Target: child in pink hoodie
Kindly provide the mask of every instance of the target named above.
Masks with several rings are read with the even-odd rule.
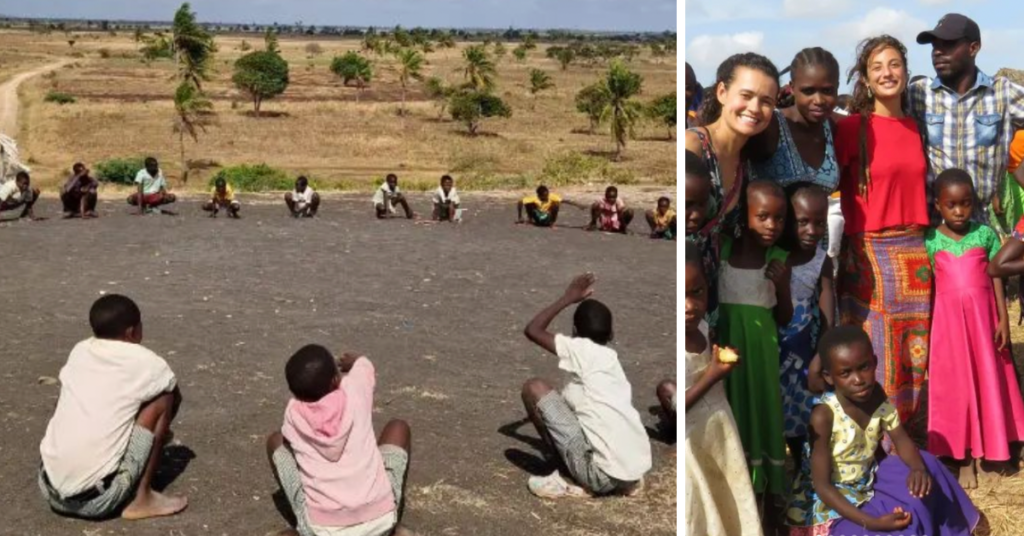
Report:
[[[374,434],[372,418],[375,369],[367,358],[345,353],[339,361],[323,346],[307,345],[294,354],[286,365],[286,378],[293,397],[288,403],[281,432],[274,432],[268,439],[267,448],[274,473],[296,516],[297,528],[279,533],[304,536],[379,536],[403,533],[396,529],[411,445],[410,430],[407,422],[396,420],[388,422],[378,440]]]

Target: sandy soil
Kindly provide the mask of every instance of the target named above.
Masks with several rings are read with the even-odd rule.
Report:
[[[529,473],[543,471],[533,430],[521,425],[520,384],[535,374],[558,381],[556,359],[528,343],[520,332],[530,317],[560,293],[573,274],[592,269],[599,277],[596,297],[606,302],[616,315],[616,348],[634,389],[634,403],[652,430],[658,420],[650,414],[656,381],[676,371],[676,244],[565,228],[546,230],[515,226],[511,205],[464,194],[469,220],[460,226],[373,221],[365,198],[329,199],[318,220],[292,220],[278,204],[246,204],[241,221],[205,218],[195,202],[182,203],[180,216],[130,216],[125,204],[102,201],[99,220],[0,223],[5,279],[0,321],[5,335],[0,357],[5,366],[0,378],[0,476],[5,490],[0,533],[23,535],[259,535],[284,526],[277,489],[264,457],[264,436],[279,427],[288,395],[282,372],[287,358],[304,343],[319,342],[336,351],[364,351],[378,367],[375,425],[400,417],[412,423],[414,445],[404,518],[412,528],[426,535],[513,535],[549,533],[591,535],[664,535],[676,533],[675,447],[652,439],[655,466],[644,495],[637,499],[547,502],[532,497],[525,487]],[[170,493],[189,495],[190,509],[174,518],[132,523],[116,520],[100,523],[61,518],[48,511],[37,491],[38,446],[60,389],[44,380],[56,377],[74,343],[89,336],[87,308],[104,292],[131,295],[143,309],[146,345],[166,357],[178,375],[186,400],[161,481]],[[565,224],[583,226],[584,213],[566,208]],[[40,212],[51,216],[60,210],[55,199],[43,199]],[[563,314],[553,327],[569,332],[571,316]],[[414,208],[426,210],[426,197],[416,195]]]

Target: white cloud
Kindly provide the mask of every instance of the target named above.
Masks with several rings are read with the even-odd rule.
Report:
[[[760,32],[747,32],[724,35],[700,35],[693,38],[685,48],[685,59],[695,70],[699,74],[698,79],[704,83],[712,80],[719,64],[731,55],[744,52],[762,52],[764,44],[764,34]],[[710,76],[702,75],[707,72]]]
[[[852,0],[784,0],[783,5],[783,10],[786,16],[796,18],[825,18],[834,17],[848,10],[852,5]]]
[[[916,18],[905,11],[884,7],[880,7],[872,10],[860,19],[847,23],[841,24],[827,30],[826,34],[847,43],[852,41],[854,45],[861,40],[871,37],[888,34],[899,39],[908,47],[915,44],[916,35],[922,31],[933,27],[927,23]]]
[[[690,26],[696,23],[701,23],[746,20],[765,20],[778,18],[780,14],[777,9],[767,5],[763,2],[750,2],[750,0],[685,0],[686,25]]]

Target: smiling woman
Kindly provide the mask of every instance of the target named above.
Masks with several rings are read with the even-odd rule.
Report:
[[[905,115],[908,78],[905,47],[895,38],[884,35],[866,40],[858,48],[858,60],[850,72],[850,79],[855,81],[853,114],[838,123],[835,143],[840,175],[841,202],[845,221],[845,238],[838,281],[840,324],[861,326],[869,334],[879,363],[876,376],[904,422],[908,422],[917,410],[928,364],[932,272],[924,244],[924,232],[929,222],[925,198],[926,165],[920,132],[914,119]]]
[[[740,216],[739,203],[748,173],[747,164],[740,154],[749,139],[767,128],[778,94],[778,71],[772,62],[763,56],[753,53],[745,53],[732,56],[719,66],[715,84],[707,88],[700,111],[702,127],[688,129],[685,136],[686,149],[700,157],[711,173],[712,179],[711,201],[706,222],[698,232],[687,238],[697,242],[705,256],[711,288],[717,287],[718,245],[718,233],[735,237]],[[717,303],[713,300],[709,305],[708,321],[714,328],[717,315]]]

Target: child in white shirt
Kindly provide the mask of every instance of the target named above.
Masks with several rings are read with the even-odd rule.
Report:
[[[432,219],[436,221],[447,221],[452,222],[457,221],[460,204],[460,199],[457,191],[453,184],[453,178],[448,175],[444,175],[441,179],[439,188],[435,192],[433,196],[433,212]]]
[[[58,513],[89,519],[106,518],[118,512],[124,519],[140,519],[177,514],[187,506],[187,498],[165,495],[152,489],[152,482],[160,462],[162,450],[181,401],[174,373],[160,356],[141,345],[143,331],[140,310],[130,298],[111,294],[96,300],[90,311],[90,322],[95,336],[76,344],[60,374],[61,390],[59,399],[40,446],[42,462],[38,478],[39,486],[50,507]]]
[[[526,328],[525,335],[534,343],[559,357],[559,368],[568,373],[568,382],[560,393],[543,379],[533,378],[523,386],[522,397],[528,415],[546,444],[554,452],[547,452],[579,487],[565,480],[557,471],[546,477],[531,477],[528,487],[535,495],[546,498],[587,495],[633,494],[641,488],[643,476],[652,467],[650,444],[639,414],[632,404],[631,386],[623,371],[616,352],[607,346],[613,336],[611,312],[603,303],[589,298],[593,293],[594,274],[585,274],[575,278],[563,296],[536,316]],[[548,332],[548,326],[562,310],[576,303],[573,337]]]

